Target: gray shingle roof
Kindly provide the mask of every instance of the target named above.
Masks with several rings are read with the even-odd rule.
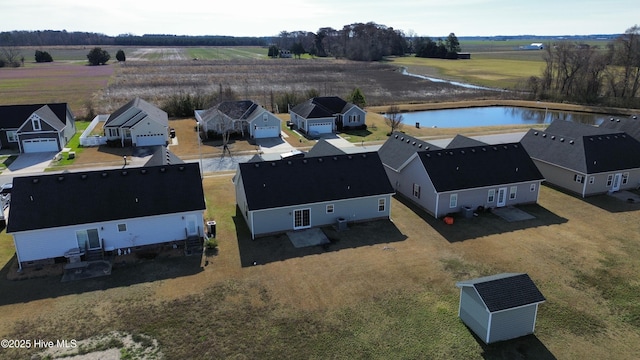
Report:
[[[17,129],[36,111],[44,106],[48,106],[51,110],[62,123],[66,124],[68,107],[66,103],[54,103],[50,104],[38,104],[16,105],[8,105],[0,106],[0,128],[5,129]]]
[[[636,115],[636,118],[631,117],[615,118],[610,118],[609,120],[605,120],[600,126],[601,128],[613,130],[626,133],[633,137],[640,142],[640,120]]]
[[[383,164],[395,170],[399,170],[402,165],[406,163],[406,161],[418,151],[433,150],[440,150],[441,148],[421,140],[399,132],[394,132],[381,147],[378,151]]]
[[[474,146],[478,146],[487,145],[487,144],[481,141],[474,139],[458,134],[452,140],[446,147],[448,149],[461,148]]]
[[[358,198],[379,195],[385,195],[394,193],[376,151],[350,155],[322,156],[324,157],[287,159],[252,163],[239,163],[239,173],[242,178],[249,210],[259,210],[280,207],[315,203],[327,201]]]
[[[134,126],[138,123],[148,118],[152,118],[155,121],[165,126],[168,126],[168,117],[167,113],[150,103],[140,98],[137,97],[118,109],[109,116],[105,123],[105,126],[112,127],[130,128]],[[131,112],[131,116],[123,116],[127,111],[134,108],[139,111]]]
[[[303,156],[308,157],[320,157],[325,156],[342,155],[346,153],[340,149],[333,145],[324,139],[321,139]]]
[[[545,131],[531,130],[520,141],[532,158],[585,174],[590,174],[611,171],[640,168],[640,142],[627,134],[611,129],[601,128],[572,122],[555,120]]]
[[[354,106],[354,104],[348,103],[342,99],[334,96],[335,97],[315,97],[293,107],[291,111],[307,119],[333,117],[337,114],[343,113]]]
[[[219,104],[216,108],[222,113],[226,115],[230,118],[236,120],[244,120],[248,119],[255,110],[259,108],[259,105],[249,100],[243,100],[239,101],[226,101]]]
[[[464,148],[420,152],[419,156],[437,192],[442,192],[532,181],[542,181],[543,177],[523,147],[518,143],[510,143],[506,144],[479,146]]]
[[[49,106],[45,105],[40,108],[33,113],[35,114],[54,128],[55,130],[59,131],[63,130],[66,125],[63,123],[51,109]]]
[[[116,220],[200,210],[205,210],[204,196],[198,163],[185,164],[112,170],[87,171],[74,173],[39,175],[14,178],[13,183],[11,208],[6,232],[14,232]]]
[[[455,286],[462,287],[470,286],[474,287],[487,307],[490,312],[494,312],[542,302],[546,300],[542,294],[527,274],[521,273],[505,273],[496,275],[458,282]]]

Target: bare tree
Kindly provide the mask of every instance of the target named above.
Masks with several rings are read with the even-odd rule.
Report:
[[[391,127],[390,134],[397,130],[401,129],[403,125],[403,115],[401,114],[399,106],[395,105],[391,105],[387,111],[385,115],[385,124]]]

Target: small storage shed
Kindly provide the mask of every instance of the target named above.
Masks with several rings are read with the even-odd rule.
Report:
[[[538,305],[546,299],[526,273],[504,273],[495,275],[459,282],[455,285],[461,289],[459,312],[460,319],[479,337],[487,344],[512,339],[534,333]]]

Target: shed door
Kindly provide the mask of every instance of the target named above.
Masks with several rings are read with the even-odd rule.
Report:
[[[497,202],[497,207],[504,207],[506,204],[506,197],[507,189],[506,187],[504,188],[500,188],[498,189]]]

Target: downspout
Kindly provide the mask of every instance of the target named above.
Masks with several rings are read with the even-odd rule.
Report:
[[[587,179],[587,175],[585,173],[585,176],[583,176],[583,186],[582,195],[583,199],[585,197],[586,189],[588,181]]]
[[[492,318],[492,314],[493,313],[489,312],[489,319],[487,328],[487,332],[485,342],[487,344],[489,344],[491,329]]]
[[[18,249],[16,241],[15,236],[13,236],[14,244],[15,249],[16,247],[16,256],[18,263],[19,267],[18,272],[21,272],[22,270],[22,266]]]
[[[436,198],[435,215],[436,219],[438,218],[439,202],[439,193],[436,192]]]

